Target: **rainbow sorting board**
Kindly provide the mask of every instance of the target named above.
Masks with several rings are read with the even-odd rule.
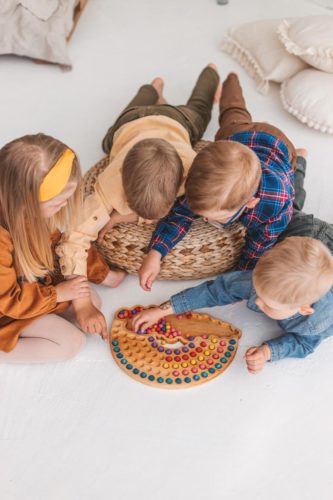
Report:
[[[123,371],[136,380],[151,386],[170,389],[194,387],[211,380],[225,371],[234,359],[237,349],[241,331],[230,324],[206,314],[192,312],[180,315],[173,315],[167,316],[146,330],[135,333],[131,328],[131,319],[144,308],[138,305],[130,309],[121,309],[117,311],[111,327],[110,344],[112,354],[117,364]]]

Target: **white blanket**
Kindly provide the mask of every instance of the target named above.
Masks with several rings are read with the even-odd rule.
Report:
[[[13,54],[30,57],[60,64],[66,66],[71,66],[71,62],[68,55],[66,40],[73,26],[73,11],[79,0],[1,0],[0,5],[0,54]]]

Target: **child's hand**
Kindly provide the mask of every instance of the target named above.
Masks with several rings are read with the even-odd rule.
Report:
[[[94,306],[89,297],[88,301],[87,299],[73,301],[73,306],[77,320],[81,329],[82,330],[87,333],[95,334],[99,334],[103,339],[103,340],[107,340],[107,327],[104,315]]]
[[[134,213],[132,213],[128,215],[122,215],[118,213],[118,212],[114,210],[110,215],[110,219],[104,227],[99,231],[98,236],[98,243],[101,243],[106,233],[110,231],[112,227],[120,223],[133,223],[138,221],[138,216]]]
[[[271,359],[271,352],[269,346],[265,344],[254,347],[250,347],[246,352],[244,357],[247,364],[247,368],[250,373],[255,374],[259,373],[263,368],[266,362]]]
[[[139,278],[140,286],[146,291],[150,291],[153,283],[155,279],[158,275],[160,271],[161,263],[161,255],[158,251],[154,250],[150,250],[144,259],[141,267],[139,271]]]
[[[79,276],[62,282],[55,286],[57,298],[58,303],[62,302],[71,301],[77,299],[86,298],[90,297],[90,290],[87,278],[83,276]]]
[[[153,307],[148,309],[144,310],[134,317],[132,321],[132,327],[135,332],[139,330],[146,330],[150,326],[159,321],[159,319],[167,314],[172,314],[172,308],[170,312],[163,310],[158,307]]]

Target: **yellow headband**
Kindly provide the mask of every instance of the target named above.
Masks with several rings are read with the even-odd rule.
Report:
[[[39,200],[43,202],[47,201],[58,195],[62,192],[66,185],[70,177],[73,163],[75,155],[70,149],[66,149],[48,173],[44,178],[40,186],[39,193]]]

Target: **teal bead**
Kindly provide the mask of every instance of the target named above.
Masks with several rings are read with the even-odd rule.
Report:
[[[144,372],[141,372],[140,376],[142,377],[140,378],[146,378],[147,376],[148,375]]]
[[[138,368],[134,368],[133,371],[134,374],[138,374],[140,370]]]
[[[155,379],[154,375],[151,375],[147,378],[151,381],[154,381]]]
[[[189,377],[185,377],[185,379],[184,379],[186,383],[190,383],[191,382],[191,378]]]
[[[112,343],[113,346],[117,346],[118,345],[118,341],[117,340],[113,340]]]
[[[196,375],[193,376],[193,378],[196,382],[197,381],[200,379],[200,376],[196,374]]]
[[[234,351],[234,347],[231,345],[229,345],[228,348],[229,351]]]
[[[231,339],[230,342],[230,344],[234,345],[235,343],[236,345],[236,340],[235,339]]]
[[[177,384],[181,384],[182,382],[183,381],[179,378],[176,378],[175,381]]]
[[[124,358],[125,359],[121,359],[121,364],[127,364],[127,360]]]
[[[215,370],[212,366],[210,369],[209,367],[209,371],[211,374],[215,373]]]
[[[121,359],[122,357],[123,359],[123,355],[120,351],[117,355],[117,358]]]
[[[216,363],[215,366],[217,369],[221,369],[222,365],[220,363]]]
[[[163,383],[164,379],[162,377],[158,377],[157,380],[158,383]]]
[[[132,364],[127,364],[126,368],[129,370],[131,370],[133,368]]]
[[[167,384],[172,384],[172,382],[173,382],[171,378],[167,378],[166,381]]]
[[[201,373],[201,375],[203,378],[207,378],[208,377],[208,373],[204,371]]]
[[[227,363],[227,359],[223,357],[219,360],[223,363]]]
[[[225,355],[226,357],[230,357],[231,356],[230,352],[226,352]]]
[[[120,350],[120,348],[119,347],[115,347],[114,350],[114,352],[119,352]]]

